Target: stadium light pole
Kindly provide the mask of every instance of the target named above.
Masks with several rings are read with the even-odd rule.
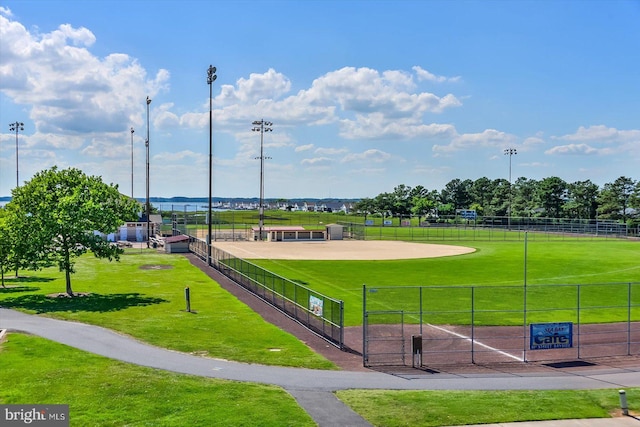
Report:
[[[216,72],[217,68],[210,65],[207,71],[207,83],[209,86],[209,163],[208,167],[209,171],[209,181],[208,186],[209,190],[208,201],[208,223],[207,246],[207,265],[211,265],[211,246],[212,224],[212,151],[213,147],[212,136],[212,89],[213,83],[217,78]]]
[[[512,183],[511,185],[512,178],[511,174],[512,168],[512,164],[511,160],[513,155],[517,155],[517,150],[514,148],[508,148],[504,150],[504,155],[509,155],[509,197],[508,220],[508,230],[511,230],[511,222],[512,200]]]
[[[135,132],[133,127],[130,128],[131,140],[131,197],[133,200],[134,196],[134,154],[133,144],[134,132]]]
[[[259,240],[263,241],[264,215],[264,160],[272,158],[264,156],[263,144],[264,132],[271,132],[273,123],[262,119],[259,121],[254,121],[252,131],[260,131],[260,156],[255,158],[260,160],[260,178],[259,223]]]
[[[150,132],[149,111],[149,106],[152,101],[148,95],[146,99],[147,113],[147,135],[145,143],[146,151],[146,220],[147,242],[147,248],[151,247],[150,246],[150,210],[149,187],[149,166],[150,161],[149,154]]]
[[[17,122],[11,123],[10,124],[10,131],[15,131],[16,137],[15,136],[16,144],[15,142],[16,148],[16,187],[19,187],[19,160],[18,153],[19,155],[18,146],[18,137],[19,131],[24,131],[24,123],[16,121]]]

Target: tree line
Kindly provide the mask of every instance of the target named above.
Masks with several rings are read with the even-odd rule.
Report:
[[[601,187],[589,180],[569,183],[558,177],[554,176],[538,180],[521,177],[515,180],[513,184],[504,179],[491,179],[484,177],[474,180],[452,179],[440,190],[430,190],[420,185],[413,188],[403,184],[396,186],[392,192],[381,193],[372,198],[364,198],[354,204],[354,211],[363,215],[376,214],[386,217],[427,217],[454,215],[460,210],[474,210],[478,216],[548,217],[555,218],[618,220],[632,225],[640,222],[640,181],[623,176]]]

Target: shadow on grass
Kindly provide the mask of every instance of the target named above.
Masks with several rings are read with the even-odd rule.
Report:
[[[1,287],[0,288],[0,294],[16,293],[21,292],[33,292],[38,290],[41,288],[30,286],[24,286],[9,284],[7,284],[5,288]]]
[[[128,293],[126,294],[110,294],[106,295],[96,294],[91,294],[83,297],[67,298],[54,298],[43,295],[28,295],[12,298],[8,298],[0,302],[1,305],[6,308],[18,308],[36,311],[37,313],[58,312],[64,311],[75,312],[87,311],[88,312],[109,312],[116,311],[132,307],[144,306],[163,303],[169,301],[159,298],[151,297],[147,297],[137,293]]]
[[[18,278],[14,277],[5,277],[5,284],[9,285],[10,284],[23,283],[46,282],[50,282],[56,279],[48,277],[28,276],[19,276]]]

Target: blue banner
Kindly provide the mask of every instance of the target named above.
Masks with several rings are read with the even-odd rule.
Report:
[[[530,324],[530,350],[543,350],[565,348],[573,348],[573,322],[562,322],[560,323],[550,323]]]

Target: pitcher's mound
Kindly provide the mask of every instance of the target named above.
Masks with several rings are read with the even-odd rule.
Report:
[[[300,260],[382,260],[431,258],[467,254],[475,251],[474,248],[460,246],[392,241],[332,240],[334,241],[302,242],[255,242],[251,241],[231,242],[214,242],[213,246],[240,258],[247,259],[277,259]]]

